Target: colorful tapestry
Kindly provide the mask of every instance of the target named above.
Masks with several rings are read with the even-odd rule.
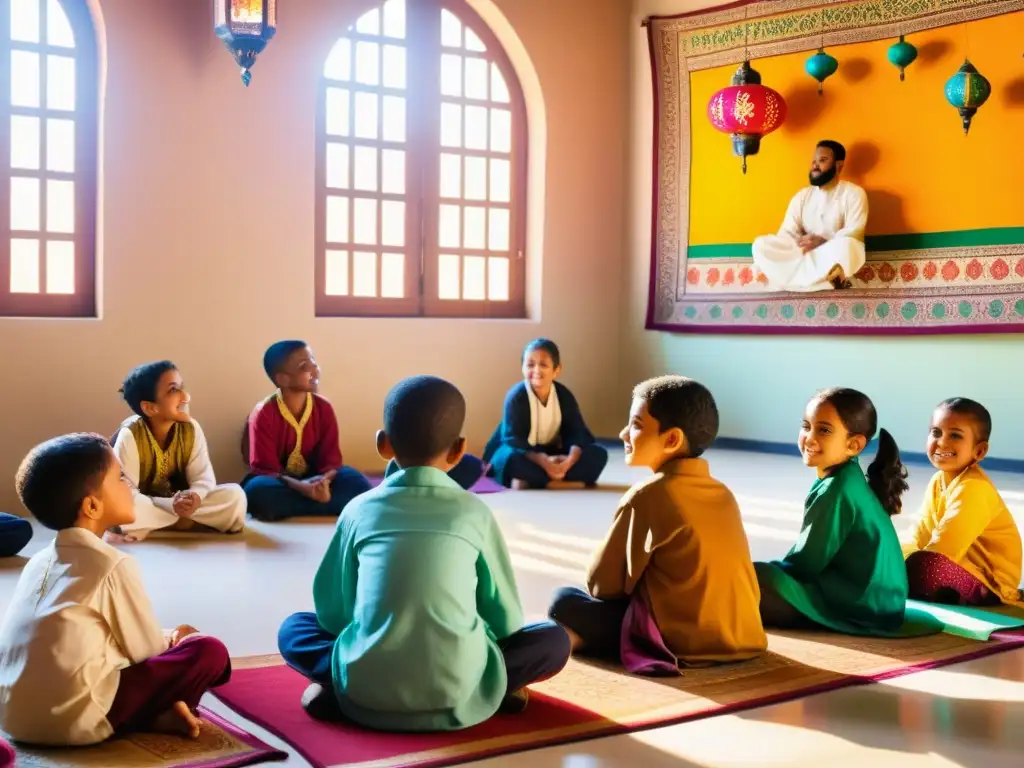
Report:
[[[647,20],[654,87],[654,183],[651,280],[647,328],[687,332],[908,334],[1024,332],[1024,209],[1017,194],[1024,161],[1024,73],[1024,0],[777,0]],[[778,232],[789,200],[805,185],[815,143],[826,138],[842,141],[849,151],[842,177],[861,185],[868,193],[867,261],[848,289],[797,293],[770,291],[750,258],[753,238]],[[763,138],[744,175],[728,135],[716,132],[706,116],[711,94],[725,86],[746,55],[766,85],[782,93],[789,110],[784,126]],[[991,81],[992,95],[976,114],[966,138],[957,111],[946,102],[943,86],[967,57]],[[804,70],[804,61],[821,47],[839,60],[839,70],[819,87]],[[919,58],[907,68],[904,82],[885,54],[901,34],[918,48]]]

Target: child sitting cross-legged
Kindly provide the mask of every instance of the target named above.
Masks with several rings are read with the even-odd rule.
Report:
[[[1022,538],[1013,517],[991,479],[978,464],[988,453],[992,422],[989,411],[978,402],[965,398],[952,398],[939,404],[933,413],[927,444],[928,459],[937,470],[928,485],[917,524],[903,545],[909,584],[910,597],[932,602],[965,605],[1024,605],[1019,588],[1022,569]]]
[[[257,520],[272,522],[302,516],[337,516],[350,500],[372,487],[366,477],[352,467],[343,465],[337,417],[331,403],[319,393],[320,368],[310,347],[302,340],[283,340],[272,344],[265,352],[263,362],[265,373],[278,389],[256,405],[247,420],[247,436],[249,473],[243,481],[250,514]]]
[[[465,439],[461,436],[466,408],[462,393],[448,381],[423,375],[402,381],[388,393],[384,408],[384,429],[377,434],[377,449],[384,460],[395,460],[399,468],[379,485],[346,505],[313,582],[314,613],[298,613],[285,620],[279,632],[279,649],[286,662],[312,682],[302,700],[308,714],[319,719],[347,719],[374,729],[404,731],[450,731],[478,724],[499,711],[520,711],[527,703],[526,685],[557,674],[570,655],[569,637],[558,625],[548,622],[526,626],[506,545],[492,512],[480,498],[462,488],[447,474],[465,453]]]
[[[160,731],[198,738],[200,723],[195,711],[205,691],[228,681],[231,669],[227,648],[217,639],[200,635],[187,624],[165,633],[156,621],[135,560],[102,540],[106,529],[132,523],[135,516],[131,488],[106,438],[91,434],[70,434],[44,442],[29,453],[17,473],[16,486],[21,502],[43,525],[57,532],[54,542],[31,558],[21,574],[0,629],[0,728],[17,741],[54,746],[88,745],[135,731]]]
[[[190,413],[191,399],[177,367],[168,360],[139,365],[124,380],[120,393],[135,414],[122,423],[114,439],[114,451],[134,489],[135,521],[109,534],[108,541],[139,541],[158,529],[188,530],[193,529],[237,534],[243,530],[246,512],[246,496],[238,484],[217,484],[204,431]]]
[[[650,379],[635,387],[629,422],[621,433],[627,465],[652,469],[655,475],[634,485],[622,498],[607,538],[594,556],[588,577],[589,593],[570,586],[559,591],[548,615],[569,631],[575,651],[622,661],[630,671],[641,673],[675,672],[678,666],[693,666],[750,659],[766,651],[767,641],[758,610],[759,590],[739,509],[731,490],[710,475],[708,462],[701,457],[717,435],[719,415],[711,392],[693,379],[673,375]]]

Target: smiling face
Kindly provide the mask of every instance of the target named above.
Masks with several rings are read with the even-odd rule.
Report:
[[[668,460],[678,455],[684,454],[687,448],[685,434],[677,427],[662,432],[660,424],[649,412],[647,401],[636,397],[632,403],[629,420],[619,435],[624,444],[625,461],[628,466],[644,466],[656,471]]]
[[[321,371],[310,348],[306,346],[293,352],[276,375],[275,380],[282,389],[313,393],[317,393],[319,386],[319,379]]]
[[[836,409],[831,403],[814,399],[806,407],[798,439],[798,444],[805,466],[816,468],[819,478],[825,477],[831,469],[859,454],[866,447],[867,439],[862,435],[851,435],[842,422]]]
[[[151,420],[177,422],[187,422],[191,419],[189,409],[190,397],[184,387],[181,375],[178,370],[172,369],[164,372],[159,378],[156,388],[156,399],[152,401],[143,401],[141,406],[145,415]]]
[[[957,475],[968,467],[984,458],[988,449],[988,442],[979,440],[978,426],[974,417],[968,414],[955,413],[945,408],[939,407],[933,414],[926,449],[929,460],[935,468],[946,473],[948,477]]]
[[[540,399],[545,400],[550,392],[554,381],[561,371],[560,366],[556,366],[550,353],[543,349],[531,349],[523,358],[522,369],[523,377],[535,393]]]

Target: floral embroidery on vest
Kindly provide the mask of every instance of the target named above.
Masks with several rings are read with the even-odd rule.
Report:
[[[139,477],[139,489],[145,495],[168,498],[177,491],[186,490],[188,486],[185,471],[195,445],[195,431],[191,422],[177,423],[172,427],[170,435],[171,439],[166,450],[160,447],[144,419],[135,415],[124,424],[131,432],[136,442],[140,462]]]

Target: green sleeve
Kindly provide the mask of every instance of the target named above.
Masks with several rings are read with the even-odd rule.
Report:
[[[344,518],[336,526],[335,532],[315,576],[313,586],[314,609],[319,623],[324,629],[338,636],[351,623],[354,612],[357,570],[350,526]]]
[[[829,487],[810,502],[804,516],[802,529],[797,542],[781,563],[785,571],[801,581],[812,581],[831,563],[853,526],[854,520],[854,510],[840,491],[837,483],[833,480]]]
[[[477,611],[496,640],[502,639],[521,629],[524,623],[524,616],[507,547],[497,523],[489,514],[488,527],[476,566],[478,580],[477,595]]]

